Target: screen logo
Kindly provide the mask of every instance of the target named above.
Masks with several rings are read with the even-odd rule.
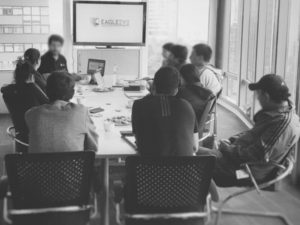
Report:
[[[94,20],[93,21],[95,26],[99,26],[112,27],[126,27],[130,25],[130,21],[125,19],[114,19],[108,18],[110,19],[98,18],[94,18]]]

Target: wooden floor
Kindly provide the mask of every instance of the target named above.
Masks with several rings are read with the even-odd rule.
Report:
[[[233,200],[226,205],[225,209],[235,209],[248,211],[265,212],[279,212],[285,214],[290,221],[295,225],[300,224],[300,190],[288,184],[288,180],[279,192],[263,192],[263,195],[258,195],[256,192],[250,193]],[[220,139],[228,137],[239,132],[247,129],[247,127],[240,122],[237,117],[236,117],[226,110],[219,106],[218,113],[218,136]],[[220,224],[223,225],[279,225],[284,224],[281,220],[275,219],[257,218],[241,216],[223,215]],[[6,153],[11,151],[11,144],[5,133],[6,127],[10,124],[9,117],[0,115],[0,158],[1,160]],[[239,189],[236,188],[229,188],[227,189],[220,189],[219,192],[222,199],[231,193]],[[111,225],[115,224],[113,206],[111,206]],[[99,218],[91,222],[92,225],[100,225]]]

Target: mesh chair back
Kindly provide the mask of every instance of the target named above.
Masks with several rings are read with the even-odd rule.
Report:
[[[203,210],[208,192],[215,163],[215,158],[210,156],[204,157],[191,156],[181,157],[145,158],[147,157],[132,156],[126,159],[126,169],[127,175],[125,197],[125,207],[126,213],[132,214],[147,213],[168,213],[193,212]]]
[[[87,205],[89,200],[89,194],[91,185],[91,181],[93,173],[93,167],[95,155],[93,152],[70,152],[66,153],[53,153],[31,154],[14,154],[6,155],[5,160],[9,184],[12,195],[13,208],[18,209],[43,208],[69,206],[78,206]]]

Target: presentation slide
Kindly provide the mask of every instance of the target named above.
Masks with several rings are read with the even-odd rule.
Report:
[[[75,25],[76,27],[76,38],[75,42],[80,43],[130,43],[143,43],[144,10],[143,5],[139,4],[134,5],[128,4],[122,4],[80,3],[76,3],[76,19]]]

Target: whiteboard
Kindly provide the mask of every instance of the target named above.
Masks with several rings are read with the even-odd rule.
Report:
[[[106,61],[105,70],[104,74],[105,76],[114,74],[122,76],[131,77],[134,79],[140,77],[141,71],[141,64],[140,62],[141,58],[141,54],[140,49],[108,49],[102,48],[104,49],[78,49],[77,54],[77,71],[79,74],[83,74],[87,73],[87,69],[88,59],[100,59]]]

